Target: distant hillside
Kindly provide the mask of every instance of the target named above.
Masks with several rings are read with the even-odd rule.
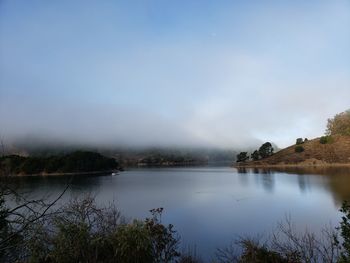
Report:
[[[143,166],[143,167],[154,166],[181,166],[202,165],[206,165],[209,163],[230,163],[232,159],[237,153],[236,151],[232,150],[217,149],[195,148],[191,149],[191,148],[184,149],[178,148],[150,148],[146,149],[139,149],[129,150],[125,149],[117,150],[111,150],[108,155],[115,157],[118,162],[124,167]]]
[[[320,143],[320,138],[313,139],[305,142],[299,145],[293,145],[281,150],[269,157],[255,161],[250,161],[237,164],[241,166],[268,166],[272,165],[281,166],[288,165],[309,166],[313,165],[346,164],[350,164],[350,136],[335,135],[332,136],[330,141],[324,144]],[[296,147],[302,147],[303,151],[299,152],[296,151]]]
[[[4,144],[4,149],[3,153],[0,144],[0,155],[17,155],[25,157],[46,157],[66,155],[76,151],[84,151],[97,152],[104,156],[114,158],[123,167],[152,166],[171,166],[194,165],[205,165],[209,163],[225,163],[229,164],[237,153],[235,149],[226,149],[203,147],[140,147],[112,146],[99,146],[77,145],[61,142],[52,141],[54,142],[43,141],[34,137],[29,137],[27,140],[23,139],[10,143]]]
[[[98,153],[85,151],[77,151],[69,154],[46,157],[25,157],[16,155],[12,155],[0,157],[0,174],[5,175],[13,175],[54,174],[77,173],[86,173],[108,171],[119,169],[119,165],[114,158],[110,158],[103,156]]]

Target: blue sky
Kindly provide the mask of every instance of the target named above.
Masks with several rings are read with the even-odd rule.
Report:
[[[35,135],[55,139],[86,143],[111,144],[126,144],[138,146],[161,145],[240,147],[268,140],[273,141],[282,147],[294,142],[296,137],[314,137],[323,134],[327,118],[350,107],[350,1],[158,1],[2,1],[0,6],[0,133],[9,140],[28,135]]]

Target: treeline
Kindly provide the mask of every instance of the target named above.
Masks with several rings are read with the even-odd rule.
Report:
[[[110,153],[114,155],[121,164],[126,167],[129,166],[172,166],[201,165],[205,165],[211,162],[229,162],[232,160],[232,156],[237,153],[233,150],[228,150],[204,148],[151,148],[147,149],[120,149],[115,151],[111,150]]]
[[[23,141],[19,139],[11,144],[5,145],[3,152],[0,144],[0,154],[6,155],[21,152],[33,157],[49,157],[53,155],[60,156],[79,150],[94,152],[98,152],[106,156],[113,156],[122,167],[136,167],[136,166],[149,164],[149,166],[172,166],[181,165],[183,162],[185,165],[200,164],[204,164],[218,162],[226,162],[228,163],[232,161],[232,156],[236,155],[237,151],[230,149],[225,149],[206,147],[136,147],[123,147],[119,146],[99,147],[97,146],[93,147],[77,145],[70,145],[62,143],[58,144],[47,142],[43,142],[34,137],[29,140]]]
[[[52,173],[63,173],[86,172],[110,170],[118,169],[119,165],[114,158],[109,158],[95,152],[83,151],[76,151],[69,154],[45,157],[25,157],[14,155],[4,156],[0,158],[0,169],[4,175],[19,174],[29,174]]]
[[[138,166],[170,166],[185,165],[206,164],[207,160],[204,158],[195,158],[191,156],[185,156],[169,154],[154,154],[149,156],[139,159],[137,163]]]
[[[244,162],[249,160],[250,159],[254,161],[255,161],[266,158],[270,156],[274,153],[274,149],[271,143],[269,142],[267,142],[261,145],[261,146],[258,150],[254,150],[249,157],[248,152],[240,152],[236,157],[236,162]]]

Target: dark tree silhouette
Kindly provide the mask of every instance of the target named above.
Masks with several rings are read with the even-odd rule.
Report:
[[[297,138],[296,141],[296,145],[299,145],[304,143],[303,138]]]
[[[265,158],[270,156],[272,155],[274,150],[271,143],[269,142],[267,142],[263,144],[259,149],[259,155],[262,157],[260,158]]]
[[[248,153],[246,152],[242,152],[238,154],[237,157],[237,162],[244,162],[249,159]]]
[[[259,154],[258,150],[255,150],[251,155],[251,159],[255,161],[258,160],[259,160],[260,155]]]

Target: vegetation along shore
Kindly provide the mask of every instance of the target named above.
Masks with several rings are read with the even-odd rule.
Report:
[[[77,151],[63,155],[57,155],[46,157],[25,157],[17,155],[11,155],[0,157],[0,170],[3,175],[14,175],[18,176],[25,175],[67,175],[90,174],[97,174],[116,171],[122,169],[114,158],[105,157],[98,153],[85,151]]]

